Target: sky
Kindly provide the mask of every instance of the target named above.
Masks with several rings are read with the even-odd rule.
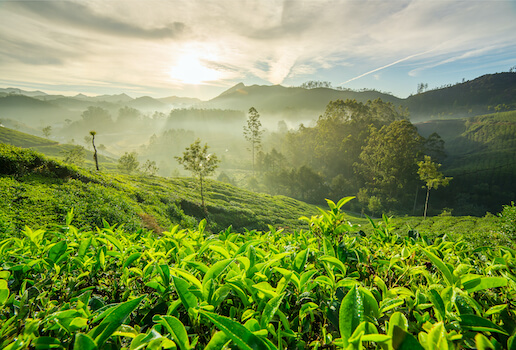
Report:
[[[297,86],[311,80],[331,82],[334,87],[357,89],[375,89],[404,98],[416,92],[419,83],[425,83],[431,88],[473,79],[481,75],[507,71],[516,65],[516,0],[467,1],[447,0],[298,0],[294,1],[258,0],[150,0],[8,1],[0,0],[0,87],[14,87],[26,90],[40,90],[50,94],[74,95],[78,93],[92,95],[125,93],[133,97],[146,95],[156,97],[176,96],[197,97],[207,101],[240,82],[246,84]]]

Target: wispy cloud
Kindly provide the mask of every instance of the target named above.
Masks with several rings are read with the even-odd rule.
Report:
[[[383,66],[372,70],[355,77],[352,78],[344,82],[338,85],[342,85],[361,78],[371,74],[390,67],[400,63],[414,58],[423,55],[427,54],[435,50],[435,48],[433,49],[419,53],[408,56]]]

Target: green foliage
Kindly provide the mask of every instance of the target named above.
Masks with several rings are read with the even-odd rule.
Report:
[[[52,131],[52,127],[49,125],[50,126],[46,126],[42,128],[42,132],[45,138],[49,138],[50,134],[51,136]]]
[[[202,148],[200,139],[198,139],[184,151],[182,157],[174,157],[187,171],[191,171],[194,175],[198,177],[200,182],[200,189],[202,206],[205,208],[204,196],[203,179],[208,176],[212,175],[218,166],[219,161],[216,155],[208,153],[208,146],[206,143]]]
[[[365,146],[359,156],[360,162],[356,164],[356,170],[361,176],[366,188],[383,202],[392,206],[407,200],[407,197],[412,198],[410,190],[414,188],[417,167],[416,163],[422,150],[422,139],[414,126],[408,120],[400,120],[383,127],[379,130],[373,128]]]
[[[243,132],[245,139],[251,144],[250,149],[252,153],[252,168],[254,174],[255,166],[255,152],[260,149],[261,142],[261,138],[264,131],[261,127],[262,127],[260,120],[260,115],[254,107],[251,107],[248,113],[249,115],[246,123],[243,128]]]
[[[516,240],[516,208],[513,201],[510,205],[505,205],[502,212],[499,215],[501,219],[501,231],[506,235],[512,240]]]
[[[38,153],[31,150],[17,148],[6,144],[0,144],[0,235],[12,228],[22,229],[27,225],[34,228],[51,228],[55,222],[61,220],[70,208],[74,208],[75,218],[78,225],[92,229],[103,226],[102,219],[112,223],[123,222],[127,230],[136,230],[144,227],[160,232],[172,225],[179,224],[185,228],[197,227],[197,222],[206,216],[202,206],[199,192],[193,179],[179,178],[169,179],[154,177],[102,174],[89,171],[49,159]],[[209,230],[216,232],[232,225],[234,229],[267,229],[268,225],[283,227],[297,228],[305,226],[298,218],[305,213],[316,214],[316,208],[290,198],[251,193],[227,184],[211,181],[205,181],[205,204],[209,210]]]
[[[50,230],[33,230],[27,227],[0,240],[0,348],[129,349],[289,349],[312,348],[353,349],[466,349],[513,348],[516,315],[511,305],[516,302],[515,250],[501,246],[489,249],[471,248],[461,240],[453,241],[443,238],[432,240],[415,235],[403,237],[394,233],[387,217],[380,223],[372,223],[371,230],[357,234],[340,208],[352,198],[345,198],[337,203],[328,200],[328,210],[320,210],[320,215],[308,219],[310,230],[289,232],[280,230],[234,232],[230,228],[214,235],[206,232],[206,221],[201,221],[195,228],[185,229],[175,226],[159,234],[144,230],[131,231],[105,222],[97,230],[79,229],[72,225],[75,211],[68,213],[64,224],[56,225]]]
[[[85,160],[85,155],[86,151],[84,147],[79,145],[77,145],[66,151],[63,152],[64,159],[62,160],[66,163],[73,164],[78,166],[82,166]]]
[[[431,157],[425,154],[424,160],[417,163],[419,168],[418,168],[417,172],[421,180],[424,181],[427,189],[427,194],[425,204],[424,216],[426,219],[428,205],[429,193],[431,189],[436,189],[441,186],[446,187],[452,179],[451,177],[444,177],[443,173],[439,171],[441,164],[438,164],[432,161]]]
[[[154,176],[159,170],[159,168],[157,166],[155,161],[147,160],[141,167],[141,171],[151,176]]]
[[[129,173],[129,174],[137,170],[140,164],[138,160],[137,161],[138,155],[136,152],[126,152],[119,158],[118,163],[118,169],[125,172]]]

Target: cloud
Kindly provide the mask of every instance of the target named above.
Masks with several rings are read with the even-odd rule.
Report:
[[[105,15],[97,13],[83,3],[67,1],[19,1],[11,5],[24,10],[25,10],[43,18],[54,25],[58,24],[84,29],[95,32],[125,37],[146,38],[152,39],[163,38],[175,38],[183,33],[185,27],[184,23],[178,22],[167,23],[162,26],[153,28],[145,28]]]
[[[154,88],[177,88],[177,82],[170,79],[169,72],[182,57],[195,54],[201,66],[221,72],[219,84],[231,85],[239,81],[267,82],[275,84],[310,79],[312,75],[327,80],[351,82],[395,66],[407,74],[423,74],[445,66],[453,60],[463,62],[512,47],[516,41],[515,9],[506,1],[441,1],[399,0],[395,1],[315,0],[298,1],[286,0],[238,0],[110,1],[100,0],[66,1],[6,1],[0,7],[0,78],[11,81],[33,81],[37,79],[64,83],[93,82],[123,86],[143,86],[148,90]]]
[[[344,82],[338,85],[342,85],[348,83],[366,76],[379,71],[390,67],[400,63],[414,58],[423,55],[427,54],[435,50],[436,49],[432,49],[427,51],[414,54],[411,55],[397,60],[381,67],[379,67],[367,72],[352,78]]]

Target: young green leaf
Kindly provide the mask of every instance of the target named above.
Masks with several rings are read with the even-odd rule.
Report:
[[[229,318],[213,313],[201,310],[200,313],[214,323],[216,327],[223,331],[241,350],[250,350],[277,349],[266,342],[261,338],[254,334],[241,324]]]
[[[119,326],[123,324],[126,319],[138,306],[141,301],[147,295],[143,295],[135,299],[122,303],[117,306],[113,308],[109,312],[98,326],[94,328],[87,334],[90,338],[94,339],[97,346],[101,347],[108,338],[117,330]]]
[[[74,348],[74,350],[97,350],[98,348],[95,342],[89,335],[81,333],[77,333],[75,337]]]
[[[364,320],[364,315],[365,311],[362,296],[356,285],[355,284],[342,300],[339,311],[339,328],[345,349],[348,345],[348,341],[358,325]]]
[[[441,272],[445,278],[445,282],[446,281],[448,285],[454,285],[456,279],[452,272],[441,259],[434,254],[427,250],[422,248],[422,250],[424,253],[428,258]]]
[[[190,284],[181,278],[173,276],[172,279],[176,290],[186,310],[189,310],[190,308],[194,308],[198,306],[198,300],[196,296],[189,290]]]
[[[61,256],[65,253],[68,247],[65,241],[60,241],[52,246],[49,251],[48,254],[49,259],[54,263],[58,263],[57,262]]]
[[[494,332],[509,335],[504,329],[490,321],[481,317],[474,315],[466,314],[468,315],[460,315],[461,320],[459,323],[462,328],[475,331],[483,331]]]
[[[282,301],[285,294],[284,293],[282,294],[277,296],[269,300],[266,305],[263,311],[262,315],[260,319],[260,325],[262,329],[265,329],[271,320],[281,304]]]
[[[300,273],[304,270],[306,262],[307,262],[309,249],[308,248],[299,252],[296,256],[293,263],[293,268],[296,272]]]
[[[173,316],[167,316],[157,315],[153,317],[153,321],[162,325],[168,330],[171,335],[173,340],[178,344],[181,350],[190,350],[190,345],[187,332],[184,326],[179,319]]]

